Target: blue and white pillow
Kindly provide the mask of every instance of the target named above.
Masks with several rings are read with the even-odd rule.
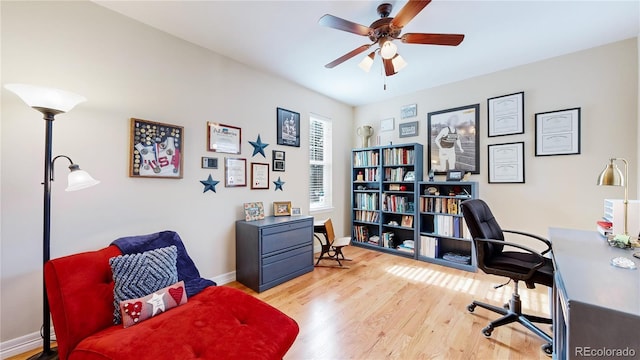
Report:
[[[137,254],[130,254],[113,257],[109,261],[113,274],[114,284],[114,324],[121,324],[120,302],[145,296],[166,287],[178,282],[178,277],[176,264],[177,258],[177,250],[176,246],[170,246],[168,247],[156,249]]]

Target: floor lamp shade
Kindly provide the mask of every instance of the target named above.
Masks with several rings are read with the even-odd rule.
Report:
[[[4,87],[13,92],[23,100],[29,106],[36,109],[44,109],[51,110],[57,113],[62,113],[67,112],[74,108],[79,103],[86,101],[86,98],[80,95],[66,91],[52,88],[23,84],[8,84]]]

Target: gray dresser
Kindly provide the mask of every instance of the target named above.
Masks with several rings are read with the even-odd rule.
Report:
[[[257,292],[266,290],[303,274],[313,271],[313,216],[300,216],[290,217],[268,217],[263,220],[253,221],[236,221],[236,280]]]
[[[622,256],[632,259],[640,268],[640,260],[632,257],[632,251],[611,247],[597,232],[552,228],[548,234],[553,246],[553,260],[556,267],[554,289],[554,359],[640,359],[640,271],[617,268],[610,265],[610,258]]]

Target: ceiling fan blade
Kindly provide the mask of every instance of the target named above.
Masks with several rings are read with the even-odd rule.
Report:
[[[410,0],[397,14],[391,22],[392,27],[401,28],[407,24],[425,7],[432,1],[430,0]]]
[[[464,39],[465,35],[459,34],[441,34],[419,33],[407,33],[402,36],[400,40],[404,43],[413,44],[422,44],[439,45],[456,46],[460,44]]]
[[[357,55],[366,51],[373,45],[371,44],[367,44],[369,45],[363,45],[342,56],[331,62],[325,65],[326,68],[332,68],[352,58]]]
[[[391,76],[395,74],[396,74],[394,67],[394,66],[391,59],[383,59],[383,62],[386,76]]]
[[[328,27],[352,33],[363,36],[369,36],[370,31],[373,31],[369,27],[352,22],[329,14],[326,14],[318,20],[318,24]]]

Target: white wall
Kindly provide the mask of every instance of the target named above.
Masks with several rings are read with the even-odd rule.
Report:
[[[311,112],[333,119],[335,212],[321,215],[332,216],[338,229],[347,229],[348,203],[348,153],[353,135],[353,108],[158,31],[88,2],[3,2],[1,6],[2,59],[2,83],[29,83],[61,88],[84,95],[89,99],[69,113],[58,116],[54,128],[54,154],[66,154],[102,182],[99,186],[78,192],[65,193],[66,164],[57,163],[53,195],[51,239],[52,257],[101,248],[118,237],[172,229],[180,233],[190,254],[206,278],[235,271],[235,221],[243,217],[241,207],[244,202],[262,201],[269,210],[273,201],[290,200],[308,214],[308,117]],[[14,95],[3,89],[1,108],[1,263],[1,342],[38,331],[41,323],[41,288],[42,170],[44,123],[39,113],[29,108]],[[180,180],[128,178],[129,120],[131,116],[185,127],[184,178]],[[271,162],[271,149],[286,150],[286,173],[271,173],[271,181],[282,175],[284,191],[224,188],[224,155],[206,151],[206,124],[207,120],[242,127],[242,156],[249,162]],[[283,107],[302,113],[302,135],[301,148],[276,146],[276,107]],[[259,133],[267,144],[267,159],[253,156],[248,140],[255,140]],[[213,171],[200,169],[200,156],[217,156],[221,167]],[[210,174],[220,182],[215,193],[204,193],[200,182]]]
[[[480,196],[488,202],[502,226],[546,235],[548,227],[565,227],[594,230],[595,221],[601,217],[604,198],[623,198],[622,188],[595,186],[596,178],[610,156],[625,157],[633,164],[638,164],[638,55],[636,38],[624,41],[426,90],[384,102],[357,107],[355,113],[356,126],[369,123],[375,127],[377,135],[387,136],[379,131],[379,120],[391,117],[396,117],[396,128],[391,139],[394,144],[404,142],[421,142],[427,150],[427,113],[465,105],[480,103],[480,146],[481,174],[472,177],[480,183]],[[534,157],[534,113],[571,108],[582,107],[582,147],[580,155],[543,157]],[[525,141],[526,184],[487,184],[487,144]],[[525,91],[525,135],[487,138],[487,98]],[[399,139],[397,133],[401,105],[418,104],[419,137]],[[637,171],[631,170],[630,197],[636,198]],[[358,140],[354,135],[354,145],[360,145]]]

